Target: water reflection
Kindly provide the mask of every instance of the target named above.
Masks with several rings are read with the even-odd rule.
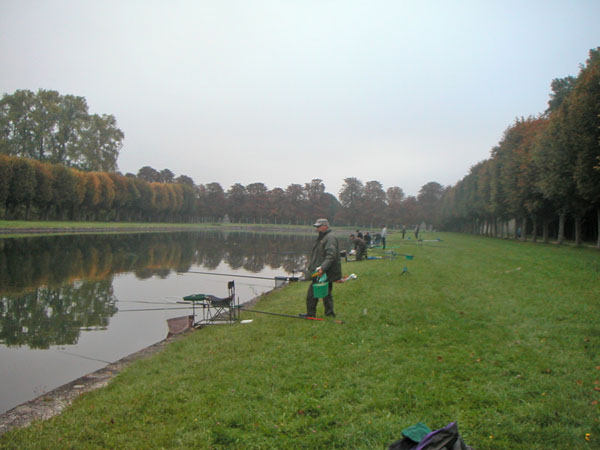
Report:
[[[180,232],[119,235],[80,235],[0,239],[0,343],[10,347],[27,345],[31,348],[46,349],[53,345],[76,344],[82,329],[101,329],[107,327],[110,319],[118,310],[113,289],[113,274],[131,272],[140,280],[156,277],[166,278],[175,272],[187,272],[192,266],[216,269],[224,264],[234,270],[241,269],[258,274],[267,267],[284,270],[288,274],[299,273],[306,264],[306,249],[310,248],[311,238],[302,236],[277,236],[255,233]]]
[[[105,328],[108,324],[109,318],[116,313],[116,299],[113,294],[112,279],[97,281],[84,281],[56,288],[40,287],[19,296],[2,296],[2,316],[0,320],[0,342],[8,346],[16,346],[27,345],[31,348],[46,349],[53,345],[76,344],[81,329]]]

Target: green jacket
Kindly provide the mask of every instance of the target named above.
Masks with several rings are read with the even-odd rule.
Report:
[[[307,278],[320,266],[327,275],[329,281],[335,281],[340,279],[342,275],[341,264],[338,239],[332,235],[330,228],[324,233],[320,233],[313,246],[311,253],[307,270]]]

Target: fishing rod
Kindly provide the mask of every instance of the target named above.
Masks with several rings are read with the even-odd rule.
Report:
[[[178,275],[186,273],[200,274],[205,275],[212,275],[232,277],[247,278],[255,279],[272,280],[282,280],[292,282],[299,281],[299,278],[292,276],[293,277],[286,276],[288,277],[282,276],[268,277],[252,276],[248,275],[230,274],[211,272],[189,271],[182,272],[177,272]]]
[[[186,308],[182,307],[162,308],[154,308],[138,309],[134,309],[118,310],[118,312],[132,312],[153,311],[159,311],[174,310],[178,310],[191,309],[191,304],[190,306]]]
[[[272,315],[304,320],[325,321],[327,321],[322,318],[303,316],[294,315],[278,313],[271,312],[261,311],[250,309],[245,309],[238,307],[239,310],[243,311],[263,314]],[[332,320],[336,323],[343,324],[344,322],[340,320]]]

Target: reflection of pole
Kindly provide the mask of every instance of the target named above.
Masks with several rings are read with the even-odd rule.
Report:
[[[265,277],[245,275],[234,274],[230,274],[211,272],[187,271],[183,272],[177,272],[177,274],[183,274],[187,273],[207,275],[212,275],[232,277],[249,278],[256,279],[271,280],[275,280],[275,279],[288,281],[292,282],[299,281],[298,277],[285,277],[281,276],[271,277]]]

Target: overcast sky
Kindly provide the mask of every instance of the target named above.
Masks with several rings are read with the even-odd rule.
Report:
[[[125,137],[118,161],[119,171],[136,173],[144,165],[191,176],[198,185],[218,181],[226,191],[234,183],[264,182],[269,189],[322,179],[328,192],[338,195],[346,177],[380,181],[384,188],[400,186],[407,195],[416,195],[423,184],[433,181],[452,186],[468,173],[470,166],[489,157],[489,152],[516,117],[537,115],[546,109],[552,79],[577,74],[590,49],[600,46],[600,0],[497,1],[257,0],[136,1],[122,0],[0,0],[0,95],[20,89],[50,89],[87,98],[90,114],[113,114]]]

